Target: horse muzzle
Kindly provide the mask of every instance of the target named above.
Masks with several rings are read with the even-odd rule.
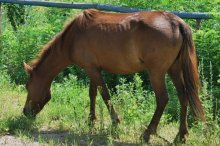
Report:
[[[23,108],[23,114],[28,118],[35,118],[36,116],[36,115],[32,109],[30,108]]]

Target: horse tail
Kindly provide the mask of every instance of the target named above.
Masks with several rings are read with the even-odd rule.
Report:
[[[186,23],[182,22],[181,22],[179,27],[181,35],[182,35],[182,44],[179,56],[181,60],[181,64],[183,75],[183,79],[185,91],[185,95],[187,96],[189,103],[189,105],[193,112],[195,116],[202,120],[203,121],[205,121],[205,116],[201,102],[198,96],[198,92],[200,85],[198,69],[196,55],[195,46],[192,37],[192,33],[190,28]]]

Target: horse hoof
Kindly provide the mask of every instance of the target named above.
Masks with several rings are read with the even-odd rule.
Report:
[[[187,132],[186,134],[181,135],[180,133],[180,142],[184,144],[186,143],[186,140],[188,136]]]
[[[113,116],[111,117],[112,121],[112,125],[114,126],[118,126],[116,125],[120,124],[120,117],[119,119],[118,115]]]
[[[149,134],[146,132],[145,131],[141,137],[142,140],[143,138],[144,143],[149,143],[150,138],[150,134]]]
[[[178,134],[177,133],[175,140],[174,138],[174,143],[180,143],[185,144],[186,142],[186,140],[188,136],[188,132],[180,133],[179,131]]]
[[[89,116],[88,123],[89,128],[90,127],[94,127],[95,124],[97,120],[96,116],[93,117]]]
[[[116,127],[119,123],[120,125],[120,119],[118,117],[116,120],[115,118],[112,122],[112,125],[116,125]]]

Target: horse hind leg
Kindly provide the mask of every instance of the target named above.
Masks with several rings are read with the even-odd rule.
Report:
[[[180,117],[180,126],[179,131],[176,137],[175,142],[177,139],[179,135],[179,137],[181,142],[185,143],[186,139],[187,135],[188,137],[188,132],[187,115],[187,106],[188,102],[187,98],[184,93],[184,85],[182,71],[180,67],[182,66],[177,63],[179,62],[176,62],[176,63],[172,65],[168,72],[172,80],[177,91],[179,101],[181,106]]]
[[[148,142],[151,134],[156,134],[156,130],[158,126],[160,119],[164,110],[169,98],[166,90],[165,81],[165,74],[166,73],[162,74],[157,71],[153,72],[152,72],[149,74],[150,80],[151,83],[156,96],[156,109],[152,119],[148,127],[144,132],[143,137],[145,142]]]

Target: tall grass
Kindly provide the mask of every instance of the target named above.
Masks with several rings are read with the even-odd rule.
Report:
[[[63,83],[58,83],[54,82],[52,88],[52,98],[48,105],[46,105],[42,112],[37,116],[36,120],[29,120],[24,117],[21,112],[26,97],[24,86],[16,87],[11,86],[10,79],[5,75],[1,74],[0,78],[5,80],[5,83],[1,85],[1,93],[0,112],[2,113],[0,116],[0,134],[5,134],[7,133],[16,135],[24,140],[37,141],[41,143],[48,143],[51,145],[68,145],[72,144],[79,145],[136,145],[141,144],[140,136],[150,121],[155,109],[155,99],[154,94],[152,91],[144,89],[142,84],[143,82],[138,74],[136,74],[131,82],[127,82],[125,78],[120,78],[120,83],[116,88],[116,92],[111,92],[113,102],[122,121],[118,128],[112,127],[109,115],[100,95],[98,94],[96,106],[98,120],[93,128],[88,126],[89,105],[88,90],[88,86],[79,82],[75,75],[70,75],[64,79]],[[173,87],[168,78],[168,83],[167,83],[169,91],[171,91],[169,95],[174,99],[170,101],[162,118],[158,130],[158,134],[166,140],[161,139],[156,136],[152,136],[150,143],[153,145],[158,145],[171,144],[173,141],[178,131],[178,118],[175,117],[179,111],[171,110],[178,101],[177,96],[174,94]],[[206,130],[200,122],[192,122],[189,139],[186,145],[204,145],[211,144],[216,146],[220,144],[219,138],[220,130],[219,126],[210,119],[208,118],[209,127]],[[210,107],[205,106],[207,114],[211,111],[206,109]],[[206,89],[201,93],[205,95]],[[211,104],[205,101],[205,105]],[[181,108],[176,105],[176,109]]]

